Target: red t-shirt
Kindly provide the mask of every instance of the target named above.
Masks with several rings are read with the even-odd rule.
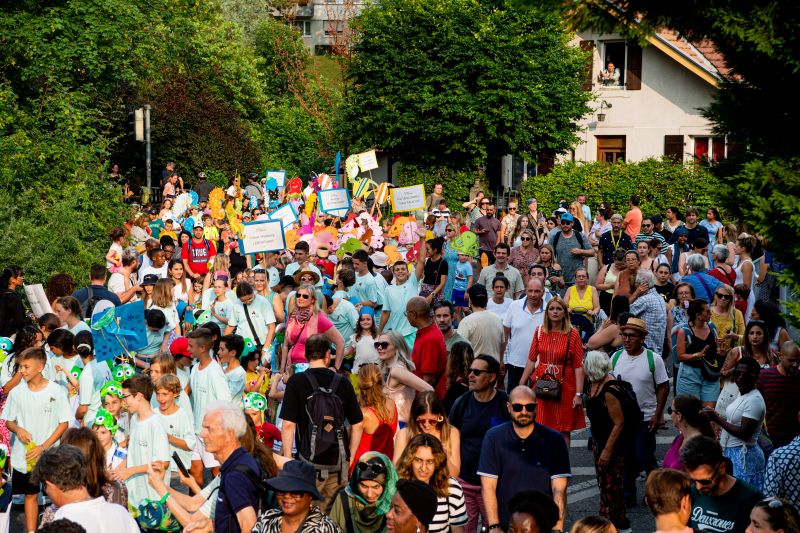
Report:
[[[437,325],[433,323],[428,326],[418,330],[411,355],[412,361],[415,366],[414,374],[421,378],[425,374],[432,374],[436,377],[434,387],[436,394],[440,399],[444,398],[446,390],[446,377],[447,351],[443,336]]]
[[[271,450],[273,447],[275,440],[281,440],[282,436],[280,430],[274,425],[269,422],[264,422],[261,426],[257,428],[257,432],[262,443]]]
[[[208,271],[208,263],[216,254],[216,248],[212,242],[205,239],[200,243],[194,241],[194,239],[190,239],[182,248],[181,257],[183,260],[187,260],[192,271],[198,275],[205,275]]]

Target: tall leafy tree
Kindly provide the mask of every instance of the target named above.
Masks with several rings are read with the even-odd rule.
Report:
[[[560,152],[568,150],[576,141],[576,122],[589,111],[586,105],[591,96],[580,88],[585,59],[582,52],[567,45],[570,38],[556,14],[534,9],[520,9],[503,0],[387,0],[370,5],[353,23],[356,30],[355,52],[347,70],[347,95],[341,118],[341,134],[358,149],[374,146],[387,150],[402,161],[426,165],[443,164],[456,168],[468,168],[483,164],[490,155],[516,153],[531,157],[543,151]]]

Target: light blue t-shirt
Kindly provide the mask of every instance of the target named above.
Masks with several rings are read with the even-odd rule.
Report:
[[[164,340],[164,335],[171,331],[168,324],[165,327],[158,330],[154,330],[148,326],[146,329],[147,345],[139,351],[139,355],[154,355],[158,353]]]
[[[336,329],[340,332],[344,339],[345,343],[345,348],[349,347],[350,339],[354,332],[359,318],[359,315],[353,304],[346,300],[340,298],[335,310],[328,316]]]
[[[240,366],[235,369],[225,372],[225,375],[230,393],[232,402],[241,408],[242,406],[243,395],[246,382],[246,370]]]
[[[83,422],[86,427],[91,427],[95,415],[101,406],[101,401],[100,392],[105,383],[111,380],[111,372],[108,365],[105,362],[99,363],[95,360],[91,360],[84,367],[79,378],[79,401],[80,405],[88,405],[88,410],[84,417]]]
[[[455,279],[453,289],[459,291],[467,291],[468,278],[473,275],[473,268],[469,261],[462,262],[460,261],[456,263],[455,272]]]
[[[404,336],[409,335],[416,332],[416,328],[409,323],[405,315],[406,305],[411,298],[419,295],[419,283],[415,272],[411,272],[407,281],[401,285],[392,284],[387,287],[384,297],[384,302],[383,311],[388,311],[390,314],[383,331],[395,331]]]
[[[377,282],[374,276],[368,272],[364,275],[356,274],[356,279],[355,284],[349,288],[350,295],[357,297],[360,302],[370,301],[376,303],[378,302]]]

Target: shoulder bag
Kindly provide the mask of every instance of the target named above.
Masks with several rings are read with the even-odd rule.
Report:
[[[565,357],[561,371],[560,379],[548,371],[535,381],[534,388],[537,397],[550,400],[559,400],[562,392],[562,386],[566,365],[570,355],[569,349],[570,347],[572,331],[568,332],[568,339]],[[541,336],[541,329],[539,329],[539,339]]]

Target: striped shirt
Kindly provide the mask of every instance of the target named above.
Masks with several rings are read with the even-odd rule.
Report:
[[[638,234],[635,239],[635,245],[638,245],[639,242],[649,242],[654,239],[660,240],[661,248],[661,254],[666,254],[669,247],[663,235],[655,232],[651,234],[646,234],[642,233]]]
[[[428,528],[428,532],[449,532],[452,526],[464,526],[467,522],[467,517],[465,500],[462,487],[456,479],[449,477],[448,497],[438,497],[438,506],[435,515]]]
[[[766,422],[768,434],[782,442],[786,442],[800,434],[800,425],[797,414],[800,409],[800,396],[798,392],[800,388],[800,373],[796,369],[789,375],[785,376],[779,372],[777,367],[770,368],[761,370],[756,386],[763,396],[766,407]]]

